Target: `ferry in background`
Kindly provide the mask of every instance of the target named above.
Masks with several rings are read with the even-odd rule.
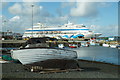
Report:
[[[37,23],[37,25],[35,26],[32,27],[34,28],[30,28],[26,30],[23,36],[23,38],[34,37],[53,37],[58,39],[63,38],[69,39],[78,38],[90,39],[92,37],[97,37],[101,35],[101,33],[95,33],[85,26],[86,25],[80,24],[74,24],[70,22],[67,22],[69,23],[62,25],[64,26],[54,27],[46,27],[41,23]]]

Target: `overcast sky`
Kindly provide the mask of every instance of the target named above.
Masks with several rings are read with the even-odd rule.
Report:
[[[73,2],[27,2],[28,0],[24,0],[21,2],[2,2],[2,8],[0,8],[0,11],[2,11],[2,13],[0,13],[0,20],[2,20],[2,30],[4,31],[8,29],[13,31],[15,32],[19,32],[23,33],[25,30],[26,29],[31,27],[32,23],[32,9],[31,4],[34,4],[33,11],[33,17],[34,15],[33,22],[34,24],[38,22],[41,22],[46,25],[57,27],[57,25],[62,25],[66,23],[67,23],[68,20],[73,23],[78,24],[83,24],[95,31],[95,32],[104,34],[101,36],[111,36],[118,35],[118,2],[88,2],[88,0],[85,1],[87,2],[75,2],[72,0],[71,1]],[[30,1],[32,0],[29,0]]]

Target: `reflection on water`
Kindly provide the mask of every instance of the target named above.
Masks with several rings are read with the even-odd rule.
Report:
[[[102,62],[111,63],[115,64],[120,65],[118,62],[118,56],[119,58],[118,53],[118,49],[114,48],[111,48],[99,46],[91,46],[89,47],[83,47],[75,49],[73,50],[77,51],[78,55],[78,59],[80,59],[89,60]]]

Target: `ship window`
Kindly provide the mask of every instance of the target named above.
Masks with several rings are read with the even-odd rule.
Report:
[[[35,42],[40,43],[42,43],[38,40]]]
[[[82,25],[82,27],[87,27],[83,25]]]
[[[93,31],[88,31],[91,32]]]

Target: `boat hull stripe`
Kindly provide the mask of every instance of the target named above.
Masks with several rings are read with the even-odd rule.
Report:
[[[90,30],[88,29],[56,29],[52,30],[26,30],[27,32],[32,31],[64,31],[77,30]]]

